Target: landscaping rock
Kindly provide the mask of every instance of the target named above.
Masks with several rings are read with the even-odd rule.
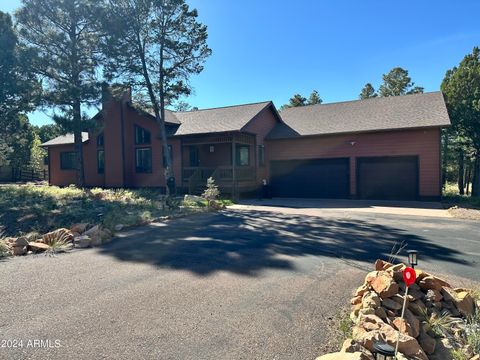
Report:
[[[437,302],[439,302],[444,298],[439,290],[431,289],[429,290],[428,290],[425,296],[426,301]]]
[[[429,275],[421,279],[418,283],[418,284],[422,289],[427,290],[431,289],[434,290],[438,290],[438,291],[442,290],[442,287],[451,287],[447,282],[441,279],[434,276]]]
[[[390,267],[394,265],[390,263],[382,260],[381,259],[377,259],[375,263],[375,270],[378,271],[386,270]]]
[[[41,242],[31,242],[29,243],[29,247],[32,251],[36,252],[40,252],[45,251],[50,249],[50,247],[48,244]]]
[[[89,224],[87,223],[77,223],[79,224],[74,224],[70,229],[70,230],[73,234],[75,232],[80,234],[84,233],[87,229]]]
[[[473,315],[474,309],[474,302],[472,296],[471,296],[469,291],[465,289],[455,289],[456,294],[456,298],[454,299],[454,303],[460,313],[465,317]]]
[[[427,334],[427,332],[422,328],[419,335],[418,340],[420,345],[425,352],[429,355],[434,353],[435,351],[436,344],[436,340]]]
[[[363,286],[358,287],[355,293],[355,297],[362,297],[365,293],[366,292],[370,289],[370,286],[366,284],[361,285]]]
[[[395,301],[387,298],[388,299],[383,299],[382,304],[382,306],[388,309],[393,310],[400,310],[402,307],[402,305]]]
[[[370,351],[372,351],[374,342],[382,341],[394,346],[396,342],[398,332],[392,327],[386,324],[384,324],[380,329],[367,332],[355,339],[359,343]],[[428,360],[428,358],[415,338],[401,333],[399,341],[399,352],[400,352],[409,357],[414,357],[423,360]]]
[[[28,250],[28,247],[26,246],[12,246],[12,254],[15,256],[21,256],[27,254]]]
[[[23,247],[28,246],[29,243],[27,237],[23,236],[22,236],[13,240],[13,244],[12,242],[13,247]]]
[[[370,283],[373,289],[382,299],[388,298],[398,293],[399,289],[398,285],[391,276],[384,272],[380,272]]]
[[[366,308],[371,308],[375,309],[379,307],[381,303],[381,298],[373,291],[367,291],[363,296],[361,302],[363,307]]]
[[[74,238],[74,246],[78,248],[86,248],[91,246],[91,240],[89,236],[87,235],[82,235]]]
[[[124,225],[122,224],[117,224],[116,226],[115,224],[114,230],[117,231],[121,231],[124,227]]]
[[[103,243],[107,242],[112,236],[111,232],[107,229],[102,228],[100,225],[96,225],[86,231],[85,231],[84,235],[86,235],[90,237],[91,241],[91,246],[99,246]]]
[[[362,356],[365,356],[360,352],[349,353],[347,352],[337,352],[335,353],[327,354],[316,358],[316,360],[363,360],[366,359]]]

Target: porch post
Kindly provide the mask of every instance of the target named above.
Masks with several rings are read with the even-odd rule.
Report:
[[[236,169],[236,163],[235,138],[235,134],[232,134],[232,200],[235,200],[236,194]]]

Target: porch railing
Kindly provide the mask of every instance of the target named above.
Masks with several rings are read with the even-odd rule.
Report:
[[[219,166],[217,167],[183,167],[183,177],[184,181],[191,179],[193,175],[196,180],[205,181],[210,177],[212,177],[218,182],[233,181],[233,166]],[[236,181],[245,181],[254,180],[256,175],[254,167],[246,166],[239,166],[235,168],[236,176]]]

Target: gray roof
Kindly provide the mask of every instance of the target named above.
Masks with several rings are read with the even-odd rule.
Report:
[[[182,112],[175,112],[175,116],[181,124],[175,133],[176,136],[181,135],[187,135],[209,133],[214,133],[232,131],[239,131],[246,125],[261,111],[268,106],[272,104],[270,101],[255,103],[207,109],[194,111]]]
[[[375,131],[414,128],[449,126],[450,122],[443,96],[441,92],[433,92],[429,93],[416,94],[392,97],[378,98],[290,108],[281,111],[280,115],[285,124],[279,124],[269,133],[268,138],[272,139],[287,138],[302,136]]]
[[[74,142],[74,135],[70,133],[64,135],[62,135],[41,144],[40,146],[44,147],[62,145],[73,144]],[[82,142],[84,142],[88,141],[89,137],[88,132],[82,132]]]

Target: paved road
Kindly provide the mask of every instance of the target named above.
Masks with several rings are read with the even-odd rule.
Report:
[[[332,319],[345,304],[351,292],[362,281],[367,263],[378,257],[386,257],[394,243],[404,241],[421,252],[421,258],[427,266],[474,280],[479,269],[479,229],[476,223],[447,219],[419,218],[326,211],[321,217],[302,214],[286,214],[280,209],[231,210],[215,214],[205,214],[135,230],[103,248],[78,251],[57,257],[33,256],[8,260],[0,263],[0,339],[23,340],[23,348],[12,349],[0,347],[0,359],[311,359],[322,353],[326,343],[336,340],[332,328]],[[60,341],[60,348],[31,348],[27,340]]]

